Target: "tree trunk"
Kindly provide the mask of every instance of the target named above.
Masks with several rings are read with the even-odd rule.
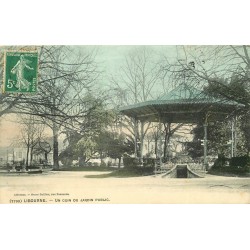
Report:
[[[32,165],[33,159],[33,147],[31,147],[30,154],[30,165]]]
[[[154,149],[156,157],[158,154],[157,155],[158,149],[158,145],[157,147],[158,143],[158,140],[156,138],[154,142],[155,144],[155,151]]]
[[[164,147],[164,158],[167,158],[168,156],[168,152],[170,137],[170,133],[166,133],[168,134],[165,134]]]
[[[101,149],[100,154],[100,158],[102,163],[103,157],[104,159],[103,155],[103,151]]]
[[[48,162],[48,154],[49,153],[45,152],[45,156],[44,154],[46,165]]]
[[[85,166],[85,162],[86,158],[82,156],[80,156],[79,159],[79,167],[84,167]]]
[[[121,157],[119,157],[118,160],[119,160],[118,165],[118,169],[122,168],[121,167]]]
[[[143,153],[144,147],[144,122],[141,121],[141,130],[140,143],[141,141],[140,146],[140,157],[142,163],[143,161],[143,155],[144,151]]]
[[[28,144],[27,148],[26,159],[26,167],[28,167],[29,161],[29,155],[30,147]]]
[[[164,146],[164,160],[166,158],[167,154],[167,135],[165,130]]]
[[[172,124],[168,123],[166,127],[166,124],[164,124],[165,131],[164,146],[164,159],[166,159],[168,155],[168,147],[171,133],[170,126]]]
[[[59,156],[58,141],[58,134],[59,130],[56,124],[54,122],[53,124],[53,162],[54,168],[59,169]]]

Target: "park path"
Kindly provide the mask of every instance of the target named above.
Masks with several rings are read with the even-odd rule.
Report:
[[[46,203],[74,203],[73,200],[77,203],[131,203],[135,204],[142,203],[154,204],[171,203],[250,203],[250,178],[224,177],[207,175],[206,178],[184,179],[173,179],[150,176],[141,177],[119,178],[112,177],[110,178],[86,178],[86,176],[103,174],[103,172],[50,172],[52,173],[42,175],[8,176],[0,176],[0,203],[10,203],[10,200],[21,199],[46,199]]]

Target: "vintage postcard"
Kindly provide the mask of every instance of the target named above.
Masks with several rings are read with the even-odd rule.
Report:
[[[174,204],[193,203],[250,203],[250,91],[249,87],[250,69],[250,46],[243,45],[233,46],[179,46],[162,45],[140,46],[69,46],[59,45],[19,46],[0,46],[0,203],[5,204]]]

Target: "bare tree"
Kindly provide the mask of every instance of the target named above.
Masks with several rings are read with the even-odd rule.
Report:
[[[220,96],[226,99],[235,101],[243,104],[249,106],[250,98],[250,89],[249,85],[250,75],[250,46],[243,45],[241,46],[177,46],[178,57],[175,62],[169,62],[166,54],[162,62],[162,69],[165,75],[167,75],[172,82],[178,83],[180,78],[184,81],[183,77],[186,76],[189,84],[201,89],[210,84],[221,88],[216,90]],[[248,94],[247,96],[238,91],[239,86],[242,86]]]
[[[174,124],[167,122],[169,123],[164,123],[164,146],[163,153],[165,160],[168,156],[168,155],[170,139],[176,131],[177,131],[183,127],[183,124],[181,123]]]
[[[148,48],[144,47],[140,47],[132,50],[125,58],[124,66],[120,68],[120,73],[116,76],[111,77],[112,88],[114,92],[117,99],[115,99],[117,106],[122,106],[131,104],[135,104],[139,102],[143,102],[154,98],[154,87],[158,84],[160,75],[159,65],[157,64],[154,56],[154,52]],[[128,133],[127,133],[130,138],[134,143],[135,147],[135,155],[138,155],[137,144],[139,141],[140,147],[140,156],[143,157],[143,150],[144,138],[151,124],[144,121],[139,121],[135,118],[124,117],[122,120],[122,125]]]
[[[28,114],[40,117],[46,125],[50,127],[53,133],[53,158],[55,168],[59,168],[58,159],[58,138],[60,131],[64,128],[71,128],[79,127],[83,118],[91,111],[88,107],[88,100],[84,98],[89,91],[93,88],[100,74],[97,68],[95,61],[96,50],[83,51],[69,46],[43,46],[38,48],[39,52],[39,70],[40,74],[38,86],[38,91],[36,95],[21,94],[13,99],[13,95],[4,95],[3,100],[7,106],[4,112],[12,112],[22,114]],[[8,101],[8,97],[11,97],[9,104]]]
[[[185,76],[187,83],[201,90],[206,90],[209,94],[220,98],[222,102],[234,101],[236,103],[243,104],[240,109],[236,110],[241,129],[244,133],[245,137],[245,144],[248,149],[249,147],[250,138],[249,127],[250,111],[249,107],[250,101],[250,71],[250,46],[243,45],[237,46],[177,46],[178,58],[173,62],[169,62],[166,55],[162,68],[165,74],[171,79],[173,83],[180,83],[179,80]],[[235,112],[229,115],[230,119],[237,114]]]
[[[20,128],[21,134],[21,138],[18,140],[27,148],[26,155],[26,166],[28,166],[32,164],[33,158],[33,152],[35,147],[43,140],[44,136],[44,130],[45,126],[39,121],[35,118],[36,117],[31,115],[27,115],[22,117],[21,117],[19,122],[21,125],[21,130]]]

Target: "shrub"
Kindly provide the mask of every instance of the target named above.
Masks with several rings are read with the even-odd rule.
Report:
[[[100,165],[96,162],[94,162],[93,165],[94,167],[98,167]]]
[[[90,167],[94,165],[90,162],[87,162],[86,165],[88,167]]]
[[[236,174],[240,174],[247,173],[249,172],[249,168],[246,164],[245,166],[230,166],[228,169],[227,167],[228,171],[228,172]]]
[[[140,175],[142,176],[149,175],[153,174],[154,173],[154,169],[156,168],[149,166],[151,167],[144,167],[146,168],[142,167],[144,168],[140,167],[135,167],[135,171]]]
[[[124,168],[133,168],[138,166],[139,164],[139,160],[138,158],[130,157],[125,157],[123,158]]]
[[[123,159],[124,167],[127,168],[153,168],[155,167],[155,163],[156,159],[154,158],[143,158],[143,166],[142,166],[139,158],[131,157],[124,157]]]
[[[250,157],[246,155],[246,156],[233,157],[230,162],[230,170],[234,173],[245,173],[249,172],[250,164]]]
[[[242,167],[249,166],[250,164],[250,157],[248,156],[240,156],[238,157],[233,157],[230,162],[230,167],[238,167],[238,166]]]
[[[218,171],[224,173],[241,174],[248,173],[250,170],[250,157],[248,156],[242,156],[238,157],[234,157],[230,160],[224,157],[220,157],[216,160],[212,169],[213,172],[213,170]],[[229,166],[226,165],[226,162],[229,161]]]
[[[108,166],[107,165],[102,159],[100,166],[100,167],[104,168]]]
[[[156,159],[154,158],[144,158],[143,161],[144,164],[142,165],[147,168],[150,167],[154,168],[155,167],[155,163]]]
[[[226,163],[228,160],[224,155],[220,155],[219,154],[218,159],[216,159],[214,163],[213,168],[217,168],[215,169],[220,168],[226,167]]]

